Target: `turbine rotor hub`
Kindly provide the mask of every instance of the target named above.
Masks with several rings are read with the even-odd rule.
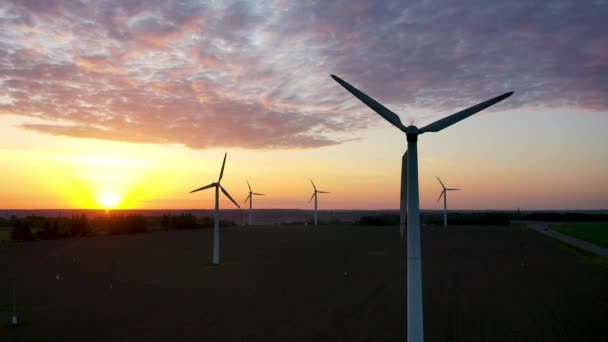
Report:
[[[407,137],[407,141],[409,141],[413,142],[418,140],[419,130],[416,126],[412,125],[406,127],[405,132]]]

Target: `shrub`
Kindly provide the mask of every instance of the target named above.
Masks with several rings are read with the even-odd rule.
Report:
[[[31,231],[29,221],[25,219],[20,219],[12,216],[11,220],[11,224],[12,228],[10,234],[10,238],[18,242],[30,241],[34,240],[34,236]]]

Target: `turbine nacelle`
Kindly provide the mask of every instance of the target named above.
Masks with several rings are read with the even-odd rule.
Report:
[[[219,177],[217,182],[214,182],[208,185],[193,190],[189,192],[192,193],[204,190],[215,187],[215,188],[219,188],[224,195],[233,203],[239,208],[241,207],[238,204],[225,189],[221,186],[220,182],[223,177],[224,170],[226,161],[227,153],[225,153]]]
[[[249,193],[244,202],[245,203],[251,198],[252,198],[253,195],[264,196],[264,194],[260,193],[253,192],[251,187],[248,181],[247,180],[247,184],[249,189]]]

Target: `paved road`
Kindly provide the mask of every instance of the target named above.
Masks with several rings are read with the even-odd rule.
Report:
[[[552,229],[545,223],[534,223],[527,226],[532,229],[541,233],[549,236],[563,241],[567,243],[591,252],[604,257],[608,257],[608,249],[590,243],[579,239],[574,238],[568,235],[560,233]]]

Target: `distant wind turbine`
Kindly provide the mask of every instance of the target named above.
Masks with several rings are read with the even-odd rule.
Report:
[[[314,197],[315,201],[314,220],[314,225],[317,226],[317,217],[318,197],[318,193],[328,193],[330,192],[317,190],[317,189],[314,183],[311,178],[311,182],[314,189],[314,192],[311,197],[309,201],[309,204]]]
[[[251,186],[250,185],[248,181],[247,180],[247,184],[249,189],[249,194],[243,203],[246,203],[248,199],[249,201],[249,210],[248,225],[252,226],[252,201],[253,195],[259,195],[263,196],[264,194],[252,192]]]
[[[217,265],[220,261],[219,254],[220,245],[219,234],[219,190],[239,208],[241,207],[237,203],[224,188],[220,185],[223,175],[227,154],[226,152],[223,161],[221,170],[218,181],[192,191],[189,193],[192,193],[210,188],[215,187],[215,215],[214,224],[213,247],[213,264]]]
[[[444,227],[447,227],[447,191],[451,191],[460,190],[462,189],[452,188],[446,188],[442,181],[441,181],[438,176],[437,178],[443,189],[437,201],[438,203],[441,198],[443,195],[444,203]]]
[[[407,341],[412,342],[423,341],[423,313],[420,242],[420,229],[417,144],[418,135],[428,132],[438,132],[466,118],[511,96],[514,92],[509,92],[486,101],[436,121],[420,129],[413,125],[407,127],[403,125],[398,115],[388,109],[370,97],[335,75],[330,76],[352,94],[392,124],[406,134],[408,147],[402,160],[402,177],[401,182],[402,194],[407,193],[407,304]],[[401,208],[401,226],[404,230],[405,207],[402,201]]]

